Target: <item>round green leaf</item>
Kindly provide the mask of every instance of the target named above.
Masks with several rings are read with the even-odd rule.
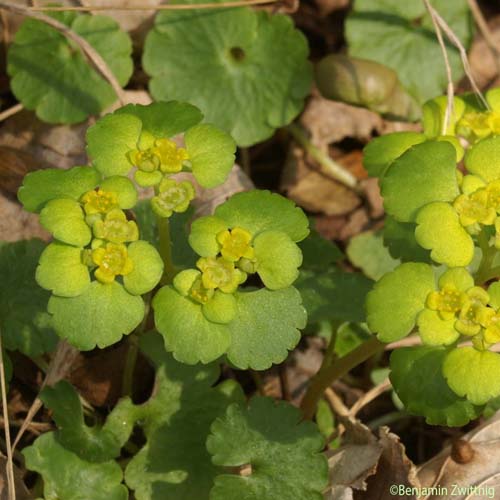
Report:
[[[328,471],[326,458],[321,453],[324,441],[315,424],[308,422],[301,422],[302,417],[298,409],[285,402],[275,402],[270,398],[256,397],[251,400],[248,409],[234,403],[228,408],[225,417],[216,419],[211,428],[211,434],[207,440],[207,448],[211,455],[214,464],[226,467],[236,467],[247,464],[252,468],[249,476],[225,473],[218,476],[210,495],[211,500],[277,500],[319,500],[323,498],[322,491],[328,483]]]
[[[436,262],[452,267],[468,266],[474,257],[474,244],[471,237],[460,223],[458,215],[455,210],[450,204],[441,202],[427,204],[418,214],[417,219],[417,227],[415,231],[415,236],[417,241],[422,247],[431,251],[431,258]]]
[[[126,175],[132,167],[127,155],[130,151],[136,150],[142,127],[140,119],[132,115],[126,114],[113,114],[107,115],[96,122],[97,123],[88,129],[86,134],[87,148],[87,153],[98,171],[105,176]]]
[[[130,295],[120,283],[103,284],[94,280],[81,295],[71,298],[51,297],[48,306],[48,310],[53,316],[53,326],[60,337],[65,339],[74,346],[81,350],[90,350],[96,347],[104,348],[118,342],[122,336],[131,333],[143,320],[145,309],[144,303],[141,297]]]
[[[127,488],[122,484],[123,474],[119,465],[114,460],[102,463],[93,463],[83,460],[59,443],[52,431],[37,438],[33,445],[22,449],[26,462],[26,467],[30,470],[38,472],[43,478],[44,497],[48,499],[69,500],[79,500],[83,498],[88,498],[94,500],[127,500],[128,496]]]
[[[201,109],[207,121],[229,132],[240,146],[248,146],[272,136],[274,129],[290,123],[301,110],[304,100],[310,89],[312,74],[305,37],[299,31],[294,29],[290,17],[282,15],[271,15],[246,8],[232,9],[215,9],[208,11],[178,11],[162,12],[156,17],[155,28],[147,35],[142,63],[146,71],[151,76],[150,91],[156,100],[176,99],[189,101]],[[192,0],[184,3],[195,3],[202,0]]]
[[[225,324],[230,323],[236,315],[237,305],[234,295],[230,294],[226,294],[217,290],[216,290],[212,299],[206,304],[202,305],[202,311],[205,317],[211,322]]]
[[[425,416],[427,423],[432,425],[463,426],[480,415],[482,408],[475,406],[470,402],[451,391],[442,373],[443,362],[449,351],[441,347],[418,346],[401,348],[393,351],[390,358],[390,366],[391,370],[390,379],[394,389],[409,413]]]
[[[303,211],[290,200],[279,195],[263,190],[254,190],[236,194],[215,210],[215,215],[226,222],[230,228],[240,227],[248,231],[255,236],[262,231],[281,231],[287,234],[295,242],[301,241],[309,234],[308,221]]]
[[[33,19],[26,19],[16,33],[13,44],[9,48],[7,70],[11,78],[11,90],[27,109],[34,110],[41,120],[51,123],[75,123],[83,121],[90,115],[96,115],[116,100],[116,95],[111,86],[90,63],[77,45],[55,29],[40,21]],[[87,41],[100,54],[122,86],[127,83],[132,73],[133,65],[131,57],[132,45],[129,36],[119,28],[118,23],[109,17],[89,15],[81,15],[68,12],[52,14],[55,18]]]
[[[217,234],[228,229],[228,224],[223,220],[214,216],[206,216],[195,220],[191,226],[191,229],[189,237],[189,244],[198,255],[205,257],[216,256],[219,252],[219,245],[216,238]]]
[[[491,284],[488,288],[488,293],[490,298],[489,303],[493,308],[497,310],[500,309],[500,282],[496,281]]]
[[[131,243],[127,248],[128,254],[133,263],[133,271],[123,277],[123,282],[127,291],[133,295],[141,295],[146,293],[153,289],[158,283],[162,277],[164,265],[161,257],[156,249],[146,241],[139,241]]]
[[[47,246],[40,258],[39,265],[36,270],[36,280],[41,287],[51,291],[56,295],[63,297],[75,297],[83,293],[88,287],[90,283],[90,277],[88,267],[82,263],[82,249],[61,243],[55,242]]]
[[[192,105],[184,102],[172,101],[167,102],[155,102],[149,105],[129,104],[118,109],[114,114],[126,114],[135,116],[141,120],[143,132],[146,132],[157,138],[170,138],[198,124],[204,118],[199,109]]]
[[[27,174],[23,180],[23,184],[18,192],[18,197],[25,209],[30,212],[39,212],[48,201],[59,198],[69,198],[77,200],[88,191],[93,190],[98,184],[100,179],[100,175],[94,168],[86,167],[74,167],[68,170],[54,169],[48,169],[40,170]]]
[[[369,175],[373,177],[382,177],[391,163],[411,147],[426,141],[425,135],[421,133],[411,132],[396,132],[378,137],[370,141],[363,151],[363,164]]]
[[[391,256],[404,262],[412,261],[413,262],[425,262],[430,263],[430,256],[429,252],[418,245],[415,238],[415,232],[416,224],[412,223],[403,223],[398,221],[391,216],[387,216],[384,223],[383,234],[384,243],[387,247]]]
[[[379,339],[384,342],[390,342],[398,340],[409,334],[414,327],[418,314],[424,307],[427,296],[435,287],[434,273],[430,266],[422,263],[405,263],[383,277],[375,284],[373,290],[368,293],[366,301],[367,321],[370,330],[376,333]]]
[[[153,299],[153,306],[157,330],[164,336],[166,349],[174,354],[175,359],[187,364],[208,363],[220,357],[226,350],[230,342],[231,335],[227,325],[213,323],[205,318],[200,305],[181,295],[173,287],[167,286],[160,289]]]
[[[456,175],[456,153],[452,145],[446,142],[429,141],[414,146],[393,162],[387,170],[382,183],[381,192],[384,199],[384,205],[387,212],[401,222],[414,222],[419,209],[429,203],[437,201],[452,201],[459,193]]]
[[[200,124],[189,129],[185,134],[184,139],[189,156],[190,161],[193,174],[200,185],[206,188],[212,188],[223,183],[226,179],[235,161],[235,155],[236,145],[233,139],[226,133],[214,126],[209,124]]]
[[[219,364],[204,365],[198,364],[193,366],[180,363],[165,351],[163,338],[159,334],[150,332],[140,338],[140,350],[152,361],[156,369],[155,390],[150,399],[144,403],[134,407],[139,425],[143,428],[147,443],[127,464],[125,475],[127,485],[134,490],[134,497],[138,500],[180,500],[209,499],[209,492],[219,468],[212,464],[205,443],[213,421],[224,414],[226,409],[231,403],[244,401],[244,393],[234,380],[227,380],[214,386],[220,375]]]
[[[492,136],[478,142],[468,149],[465,158],[465,164],[468,171],[481,177],[486,181],[489,182],[500,178],[500,136]]]
[[[295,288],[291,287],[282,290],[270,291],[265,289],[249,292],[241,292],[236,294],[237,308],[235,318],[228,326],[231,337],[231,341],[227,351],[228,360],[240,369],[266,370],[273,364],[281,363],[300,340],[300,330],[306,326],[307,315],[303,306],[301,296]]]
[[[324,269],[314,271],[302,270],[294,286],[300,291],[308,316],[309,323],[336,320],[361,322],[365,321],[365,301],[367,293],[372,289],[373,282],[362,274],[341,271],[334,268],[326,273]]]
[[[449,386],[454,392],[460,396],[466,397],[472,403],[478,405],[482,405],[486,403],[491,399],[500,395],[500,354],[489,351],[479,351],[472,347],[462,347],[453,350],[445,358],[443,366],[443,374],[447,381]]]
[[[419,334],[422,340],[423,344],[432,346],[443,345],[449,345],[455,342],[459,338],[460,334],[455,330],[454,326],[456,319],[452,318],[446,320],[441,318],[437,312],[429,309],[424,309],[418,316],[417,323]]]
[[[90,228],[85,221],[83,211],[79,203],[70,199],[55,199],[48,202],[42,210],[40,214],[40,222],[44,228],[53,234],[54,238],[64,243],[80,247],[84,247],[90,242],[92,235]]]
[[[282,289],[291,285],[298,277],[299,273],[298,269],[302,263],[302,254],[300,248],[290,238],[287,234],[279,231],[266,231],[259,234],[255,239],[253,244],[255,251],[255,257],[257,261],[257,272],[266,287],[272,290]]]
[[[426,12],[424,3],[419,0],[408,0],[403,3],[398,0],[356,0],[354,7],[347,19],[345,27],[345,34],[349,48],[350,55],[375,61],[386,65],[396,71],[402,83],[421,103],[441,93],[446,87],[447,79],[441,51],[430,16]],[[467,0],[434,0],[432,5],[441,14],[464,45],[467,46],[471,37],[471,28]],[[464,75],[458,51],[453,47],[448,47],[448,55],[454,78],[458,80]]]
[[[41,253],[46,246],[41,240],[31,240],[12,243],[0,243],[0,274],[2,278],[0,282],[0,325],[3,347],[12,350],[18,350],[31,357],[39,356],[54,349],[58,339],[51,326],[50,316],[47,312],[47,304],[50,294],[38,286],[35,280],[35,270]]]
[[[116,193],[118,198],[118,203],[121,209],[125,210],[134,208],[137,202],[138,196],[137,191],[134,185],[127,177],[119,176],[105,178],[100,184],[100,189]]]
[[[346,250],[347,255],[352,264],[362,270],[365,275],[373,280],[377,280],[387,273],[395,269],[400,262],[392,257],[383,243],[382,235],[378,232],[367,231],[359,234],[351,239]]]

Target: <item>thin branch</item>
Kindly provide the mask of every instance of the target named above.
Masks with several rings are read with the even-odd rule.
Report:
[[[213,9],[259,5],[265,5],[281,3],[281,0],[248,0],[244,1],[232,1],[216,3],[182,4],[166,4],[154,6],[151,5],[145,6],[138,5],[134,6],[53,6],[31,7],[28,9],[35,12],[40,11],[47,12],[70,11],[78,11],[82,12],[95,11],[147,11],[170,10],[184,10]]]
[[[482,94],[472,74],[471,68],[467,57],[467,53],[464,47],[456,35],[447,23],[430,3],[429,0],[423,0],[429,12],[454,46],[458,49],[462,62],[463,67],[467,77],[474,91],[486,109],[490,110],[490,106]]]
[[[41,21],[52,27],[77,44],[95,67],[109,83],[115,92],[119,100],[122,105],[126,104],[126,99],[125,94],[121,86],[115,76],[109,68],[107,64],[98,52],[83,38],[78,35],[66,25],[51,17],[35,11],[37,8],[24,7],[10,3],[11,2],[0,1],[0,8]]]
[[[451,67],[448,55],[439,24],[436,16],[436,12],[430,4],[429,0],[424,0],[424,3],[428,12],[429,12],[442,53],[444,60],[448,83],[447,86],[447,106],[443,123],[442,134],[447,136],[447,131],[454,112],[454,87]]]
[[[479,29],[487,46],[491,52],[494,58],[497,68],[497,72],[500,72],[500,50],[499,46],[494,39],[492,34],[490,30],[478,5],[476,0],[468,0],[469,7],[471,11],[474,18],[475,22]]]
[[[7,460],[6,471],[9,500],[16,500],[13,461],[13,448],[11,444],[10,428],[8,411],[8,407],[4,366],[1,332],[0,333],[0,379],[4,426],[5,438],[6,442]]]
[[[21,111],[24,109],[23,105],[20,103],[17,104],[1,112],[0,113],[0,122]]]
[[[360,398],[356,402],[349,410],[348,415],[354,417],[361,409],[379,396],[385,392],[390,389],[391,385],[389,378],[386,378],[384,381],[377,385],[367,392]]]

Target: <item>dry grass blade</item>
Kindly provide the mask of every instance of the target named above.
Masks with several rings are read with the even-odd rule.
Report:
[[[349,410],[348,415],[353,417],[365,406],[382,394],[391,388],[391,383],[388,377],[383,381],[377,385],[367,392],[360,398],[356,402]]]
[[[34,11],[28,7],[24,7],[10,3],[11,2],[0,1],[0,8],[41,21],[52,27],[77,44],[95,67],[109,83],[115,92],[119,100],[122,105],[126,104],[126,100],[124,90],[122,89],[115,76],[99,53],[83,38],[78,35],[64,24],[53,18],[44,14]]]
[[[0,334],[0,382],[1,388],[4,428],[7,452],[7,458],[6,471],[8,490],[9,500],[16,500],[13,458],[13,448],[11,445],[11,441],[9,419],[5,377],[3,356],[3,352],[1,336],[1,331]]]
[[[19,112],[24,109],[23,105],[19,103],[7,109],[2,112],[0,112],[0,122]]]

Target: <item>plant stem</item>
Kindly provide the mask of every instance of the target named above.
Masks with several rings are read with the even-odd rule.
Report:
[[[358,181],[354,175],[353,175],[341,165],[333,160],[331,157],[312,144],[302,128],[298,125],[292,123],[286,127],[286,129],[311,157],[318,162],[320,168],[320,172],[329,177],[341,183],[357,192],[360,192]]]
[[[172,283],[175,273],[172,257],[172,245],[170,231],[169,218],[157,217],[157,221],[159,236],[159,248],[160,254],[164,263],[164,270],[161,282],[164,285]]]
[[[136,363],[137,363],[139,347],[139,337],[146,330],[150,309],[150,305],[151,293],[148,293],[145,297],[145,310],[144,317],[141,323],[132,334],[128,337],[128,348],[125,363],[122,382],[122,392],[123,396],[132,396],[133,392],[133,382]]]
[[[498,273],[499,267],[492,268],[492,265],[497,252],[495,247],[489,245],[489,238],[484,229],[478,236],[478,242],[482,252],[482,256],[480,264],[475,277],[476,284],[480,285],[495,277]]]
[[[330,359],[326,355],[318,373],[312,378],[311,382],[302,402],[301,407],[305,419],[312,419],[316,411],[317,405],[325,390],[337,379],[349,372],[349,371],[369,358],[377,352],[384,349],[385,345],[374,336],[344,356],[332,363]]]

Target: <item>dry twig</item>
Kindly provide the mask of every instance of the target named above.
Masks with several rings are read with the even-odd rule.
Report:
[[[6,119],[23,110],[24,109],[23,104],[19,103],[7,109],[2,112],[0,112],[0,122]]]

